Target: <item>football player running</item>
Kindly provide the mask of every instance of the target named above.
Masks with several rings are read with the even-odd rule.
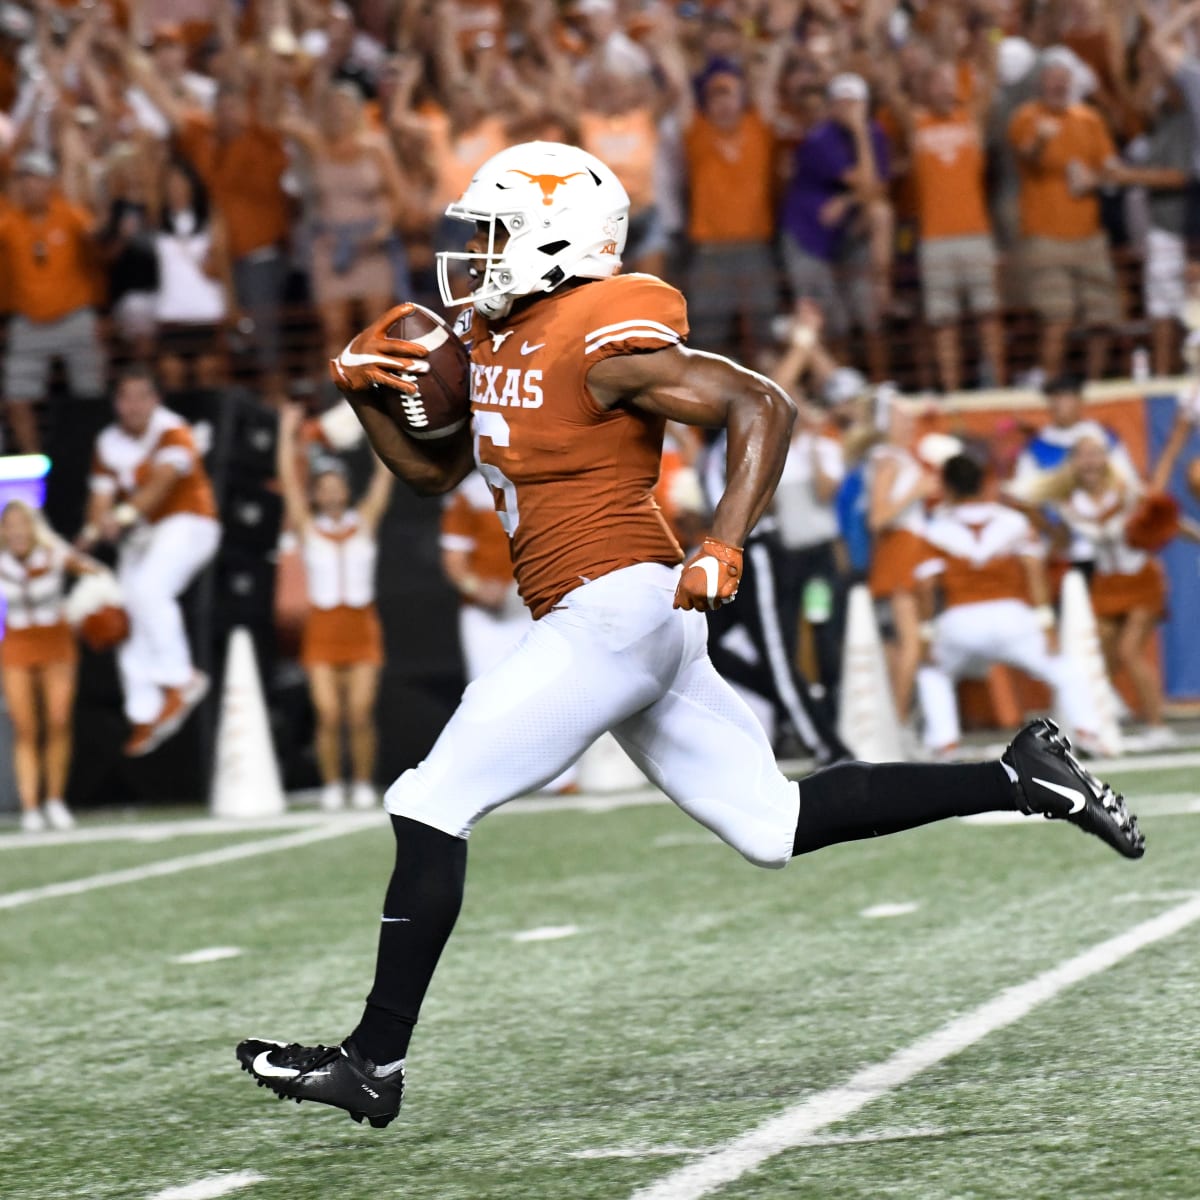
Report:
[[[1143,854],[1143,837],[1121,798],[1078,766],[1054,724],[1039,720],[1021,731],[999,761],[956,765],[840,764],[793,783],[780,773],[759,724],[707,658],[705,612],[734,600],[742,572],[742,544],[771,499],[788,448],[794,405],[778,385],[723,358],[687,349],[685,304],[679,292],[651,275],[619,275],[628,224],[628,196],[605,164],[571,145],[533,143],[509,148],[486,162],[448,214],[475,226],[464,253],[442,254],[439,265],[445,303],[471,306],[457,324],[472,358],[472,429],[434,442],[412,440],[388,417],[379,388],[418,393],[426,366],[421,347],[385,335],[405,306],[383,315],[333,362],[333,374],[384,462],[420,493],[445,494],[478,462],[510,539],[520,593],[536,621],[512,654],[471,685],[425,761],[401,775],[384,796],[396,839],[395,865],[383,906],[375,979],[361,1022],[341,1043],[327,1047],[251,1039],[236,1048],[242,1067],[281,1097],[329,1104],[381,1128],[396,1116],[403,1095],[405,1058],[424,995],[462,904],[469,831],[483,814],[546,783],[608,729],[642,770],[681,808],[756,865],[773,868],[826,845],[899,831],[952,816],[1013,809],[1069,820],[1132,859]],[[726,431],[727,484],[702,547],[686,562],[651,498],[667,419]],[[464,298],[449,294],[450,262],[466,263],[474,289]]]

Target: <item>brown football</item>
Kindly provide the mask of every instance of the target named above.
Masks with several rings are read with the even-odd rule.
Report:
[[[468,350],[444,319],[429,309],[416,305],[411,313],[393,323],[386,331],[386,336],[419,343],[427,349],[428,373],[417,376],[421,396],[413,398],[398,390],[386,392],[387,409],[393,420],[410,436],[423,440],[439,439],[454,433],[465,425],[470,416],[470,360]]]

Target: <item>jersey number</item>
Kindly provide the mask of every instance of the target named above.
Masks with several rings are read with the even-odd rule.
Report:
[[[500,412],[488,409],[481,409],[474,412],[474,456],[480,472],[492,491],[498,517],[505,532],[511,538],[514,534],[519,522],[516,486],[499,468],[482,460],[480,454],[480,441],[485,438],[497,447],[508,447],[510,443],[510,431],[508,423]]]

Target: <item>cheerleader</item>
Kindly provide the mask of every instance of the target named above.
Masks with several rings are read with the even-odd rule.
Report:
[[[332,812],[345,804],[346,787],[342,781],[343,731],[348,734],[352,779],[349,799],[354,808],[369,809],[379,802],[372,782],[376,750],[374,709],[383,654],[382,630],[375,601],[376,532],[389,500],[393,477],[379,460],[367,491],[358,507],[351,507],[349,486],[340,466],[330,459],[310,477],[307,497],[297,471],[297,436],[303,414],[292,405],[281,413],[278,452],[278,474],[289,520],[301,543],[309,603],[301,644],[301,661],[306,671],[316,718],[316,754],[323,785],[321,808]]]
[[[883,438],[870,450],[866,462],[868,500],[867,523],[873,538],[868,584],[873,600],[887,605],[895,639],[887,644],[888,666],[897,713],[902,722],[906,719],[922,654],[922,645],[914,569],[922,557],[926,502],[938,492],[938,480],[909,450],[915,433],[915,416],[909,405],[891,397],[881,388],[876,400],[876,426]]]
[[[12,500],[0,511],[0,596],[4,603],[4,636],[0,644],[0,675],[14,734],[13,765],[21,806],[21,829],[26,832],[72,828],[75,823],[63,799],[71,759],[71,720],[76,688],[77,645],[62,612],[66,574],[90,573],[99,568],[52,533],[41,516],[24,502]],[[39,808],[43,784],[45,799]]]
[[[1086,435],[1077,442],[1060,476],[1047,483],[1046,495],[1071,531],[1094,546],[1095,554],[1090,593],[1109,676],[1124,668],[1132,681],[1147,728],[1140,744],[1148,750],[1171,747],[1177,739],[1163,718],[1164,697],[1159,672],[1146,656],[1146,647],[1167,608],[1166,578],[1162,566],[1150,552],[1130,543],[1130,520],[1148,497],[1161,494],[1192,427],[1187,414],[1181,414],[1149,484],[1132,480],[1114,466],[1109,445],[1101,436]],[[1185,524],[1180,531],[1195,539],[1196,533]]]

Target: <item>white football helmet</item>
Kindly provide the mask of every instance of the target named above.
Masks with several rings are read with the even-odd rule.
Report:
[[[487,225],[487,245],[485,253],[439,252],[437,268],[439,288],[444,305],[455,306],[471,303],[486,320],[506,316],[516,298],[550,291],[569,278],[606,278],[619,272],[628,231],[629,197],[613,171],[594,156],[572,145],[533,141],[508,148],[481,165],[461,198],[447,207],[445,215],[473,224]],[[468,264],[475,286],[465,297],[451,294],[450,265],[456,262]],[[501,249],[496,248],[498,224],[509,237]]]

